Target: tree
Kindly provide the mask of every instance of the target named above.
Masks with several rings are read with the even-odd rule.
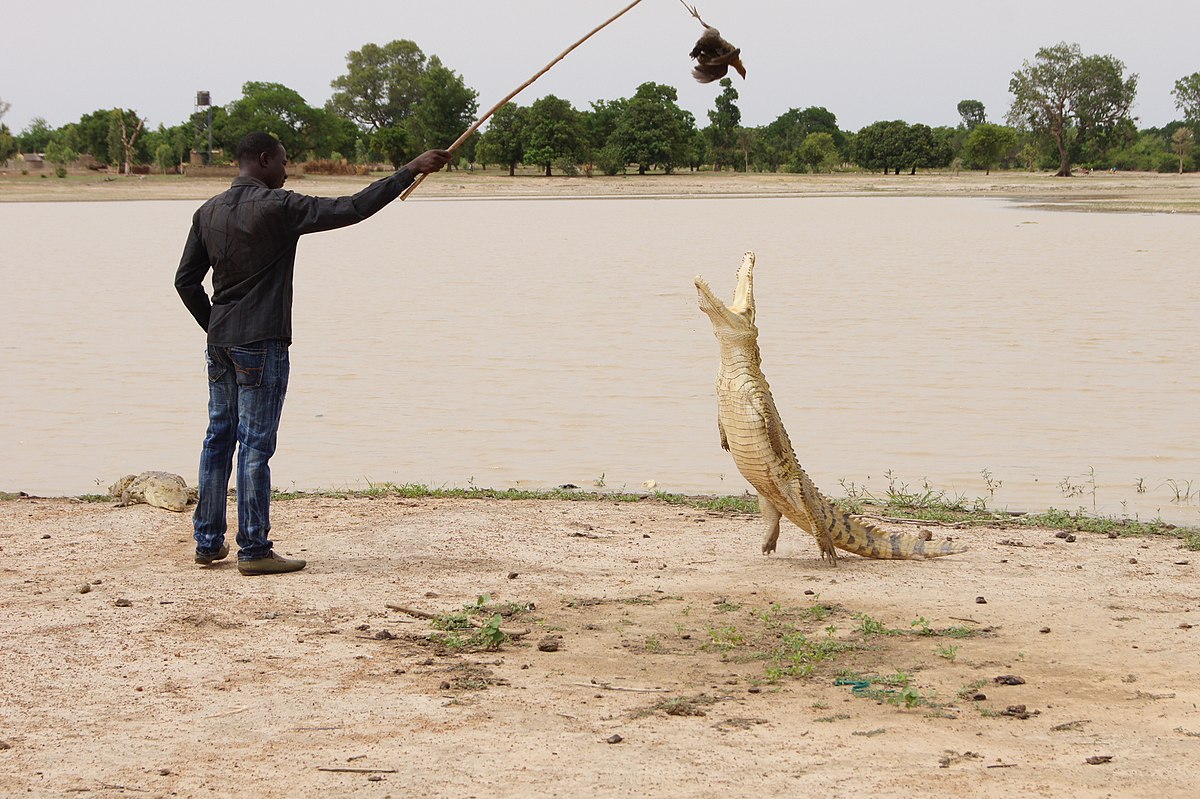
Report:
[[[882,169],[886,175],[893,166],[898,174],[907,145],[908,124],[901,120],[876,122],[860,130],[855,136],[852,147],[852,159],[863,168],[870,170]]]
[[[165,174],[170,170],[174,170],[175,166],[179,163],[174,152],[172,146],[168,143],[164,142],[156,146],[154,153],[155,155],[155,161],[160,170],[160,174]]]
[[[1179,173],[1182,174],[1184,170],[1184,163],[1194,146],[1196,137],[1194,131],[1189,128],[1181,127],[1176,130],[1172,136],[1172,148],[1179,156]]]
[[[69,146],[62,143],[57,137],[49,142],[45,149],[45,158],[56,166],[56,174],[61,178],[65,178],[67,173],[67,166],[79,160],[79,153]]]
[[[0,164],[5,163],[19,151],[17,140],[11,133],[7,125],[0,123]]]
[[[986,174],[990,174],[990,169],[998,164],[1008,153],[1016,148],[1018,139],[1016,131],[1011,128],[989,123],[980,123],[968,135],[963,146],[963,156],[970,165],[985,168]]]
[[[609,142],[619,123],[621,118],[625,111],[628,100],[624,98],[620,98],[610,101],[599,100],[591,103],[591,110],[582,113],[582,118],[587,135],[589,148],[594,152],[606,146]]]
[[[823,131],[808,134],[796,150],[796,154],[800,162],[804,164],[813,172],[826,171],[831,172],[840,162],[840,154],[832,134]]]
[[[455,141],[474,121],[477,109],[477,92],[467,87],[460,76],[444,66],[438,56],[432,56],[418,82],[418,98],[413,109],[410,131],[414,133],[418,150],[445,148]]]
[[[53,130],[45,119],[41,117],[34,117],[18,135],[20,146],[23,152],[43,152],[53,134]]]
[[[135,116],[137,123],[131,129],[126,125],[125,112],[115,108],[112,113],[113,125],[119,126],[119,140],[121,147],[120,152],[124,159],[124,174],[132,175],[133,151],[145,123],[145,119]],[[115,140],[118,134],[118,129],[114,126],[110,140]]]
[[[675,87],[648,82],[638,87],[633,97],[623,103],[623,109],[609,142],[619,149],[623,163],[638,163],[640,174],[645,174],[651,166],[660,165],[668,174],[678,165],[686,164],[695,118],[676,104],[678,96]]]
[[[404,165],[416,152],[416,148],[410,144],[410,137],[404,125],[382,127],[372,136],[372,147],[378,152],[397,169]]]
[[[1177,109],[1183,112],[1185,121],[1194,126],[1200,127],[1200,71],[1177,80],[1172,91]]]
[[[706,131],[712,150],[714,164],[717,168],[733,164],[733,151],[737,141],[737,131],[740,126],[741,113],[736,104],[739,95],[730,78],[722,78],[719,83],[723,90],[714,101],[714,109],[707,112],[710,124]]]
[[[426,57],[416,43],[410,40],[395,40],[384,45],[368,44],[347,54],[347,73],[330,82],[334,91],[328,103],[328,108],[374,130],[397,125],[413,114],[420,95],[420,82],[425,71]]]
[[[544,166],[546,177],[551,176],[552,163],[561,160],[573,161],[577,163],[581,160],[587,141],[587,135],[579,113],[569,102],[554,95],[546,95],[533,103],[529,109],[525,143],[525,162]]]
[[[835,145],[840,149],[845,145],[845,135],[838,129],[835,115],[822,107],[810,107],[803,110],[792,108],[760,130],[759,142],[765,167],[774,172],[782,165],[790,163],[808,163],[796,153],[808,136],[822,132],[830,134]]]
[[[1059,155],[1058,176],[1071,176],[1071,145],[1080,143],[1090,134],[1104,131],[1129,116],[1129,112],[1136,95],[1137,74],[1124,77],[1124,63],[1111,56],[1084,56],[1078,45],[1064,43],[1038,50],[1034,63],[1026,61],[1021,69],[1015,72],[1008,88],[1015,97],[1008,116],[1011,124],[1048,132],[1056,143]]]
[[[529,109],[510,103],[501,107],[490,119],[487,130],[482,136],[478,149],[478,158],[485,163],[493,163],[507,165],[510,176],[514,176],[516,167],[524,158],[524,146]]]
[[[953,157],[953,152],[946,140],[938,136],[936,132],[927,125],[917,123],[907,127],[903,135],[904,146],[898,162],[910,169],[910,174],[915,174],[918,168],[940,168],[948,165]]]
[[[957,106],[957,110],[961,117],[963,126],[968,130],[973,130],[978,126],[986,122],[985,105],[980,101],[967,99],[959,102]]]
[[[327,110],[309,106],[297,92],[279,83],[248,81],[242,87],[242,97],[229,104],[224,118],[219,121],[214,116],[214,138],[226,150],[232,152],[242,137],[251,132],[264,131],[278,138],[291,158],[300,161],[308,156],[327,157],[334,151],[352,151],[357,131],[352,124]]]

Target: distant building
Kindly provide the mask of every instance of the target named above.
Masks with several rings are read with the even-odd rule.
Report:
[[[32,171],[44,170],[45,166],[44,155],[39,153],[24,153],[18,155],[17,158],[22,168]]]

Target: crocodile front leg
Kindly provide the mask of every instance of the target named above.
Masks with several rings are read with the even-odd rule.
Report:
[[[760,495],[759,502],[761,514],[766,525],[766,529],[762,544],[762,553],[766,555],[775,552],[777,542],[780,532],[780,521],[782,517],[781,511],[767,499]]]

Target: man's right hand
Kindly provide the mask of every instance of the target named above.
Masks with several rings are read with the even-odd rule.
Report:
[[[450,161],[452,155],[448,150],[433,149],[425,152],[415,158],[405,166],[413,175],[430,173],[438,171]]]

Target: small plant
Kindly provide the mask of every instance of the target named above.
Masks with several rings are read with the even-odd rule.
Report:
[[[1145,478],[1139,477],[1135,483],[1135,490],[1139,495],[1147,493],[1147,488],[1145,482]]]
[[[959,648],[958,646],[946,644],[938,647],[934,650],[937,655],[951,662],[955,662]]]
[[[1193,497],[1193,481],[1189,480],[1180,481],[1170,478],[1165,481],[1166,485],[1170,488],[1174,495],[1172,502],[1177,503],[1189,503]]]
[[[646,639],[645,644],[645,649],[648,653],[655,654],[660,654],[665,651],[659,639],[652,637]]]
[[[919,692],[911,686],[905,686],[901,692],[888,701],[894,704],[898,705],[902,704],[906,708],[910,709],[919,705],[924,701]]]
[[[708,631],[710,643],[704,646],[713,648],[721,652],[727,652],[745,644],[745,637],[733,626],[712,627]]]
[[[606,486],[605,477],[605,473],[602,472],[593,482],[593,485],[598,488],[602,488]]]
[[[935,634],[928,621],[924,616],[920,616],[909,624],[918,634],[926,636],[931,636]]]
[[[968,684],[962,687],[957,694],[960,699],[967,699],[972,697],[979,693],[980,689],[987,685],[989,681],[981,679]]]
[[[722,600],[714,607],[718,613],[727,613],[739,610],[741,606],[740,604],[731,602],[727,600]]]

